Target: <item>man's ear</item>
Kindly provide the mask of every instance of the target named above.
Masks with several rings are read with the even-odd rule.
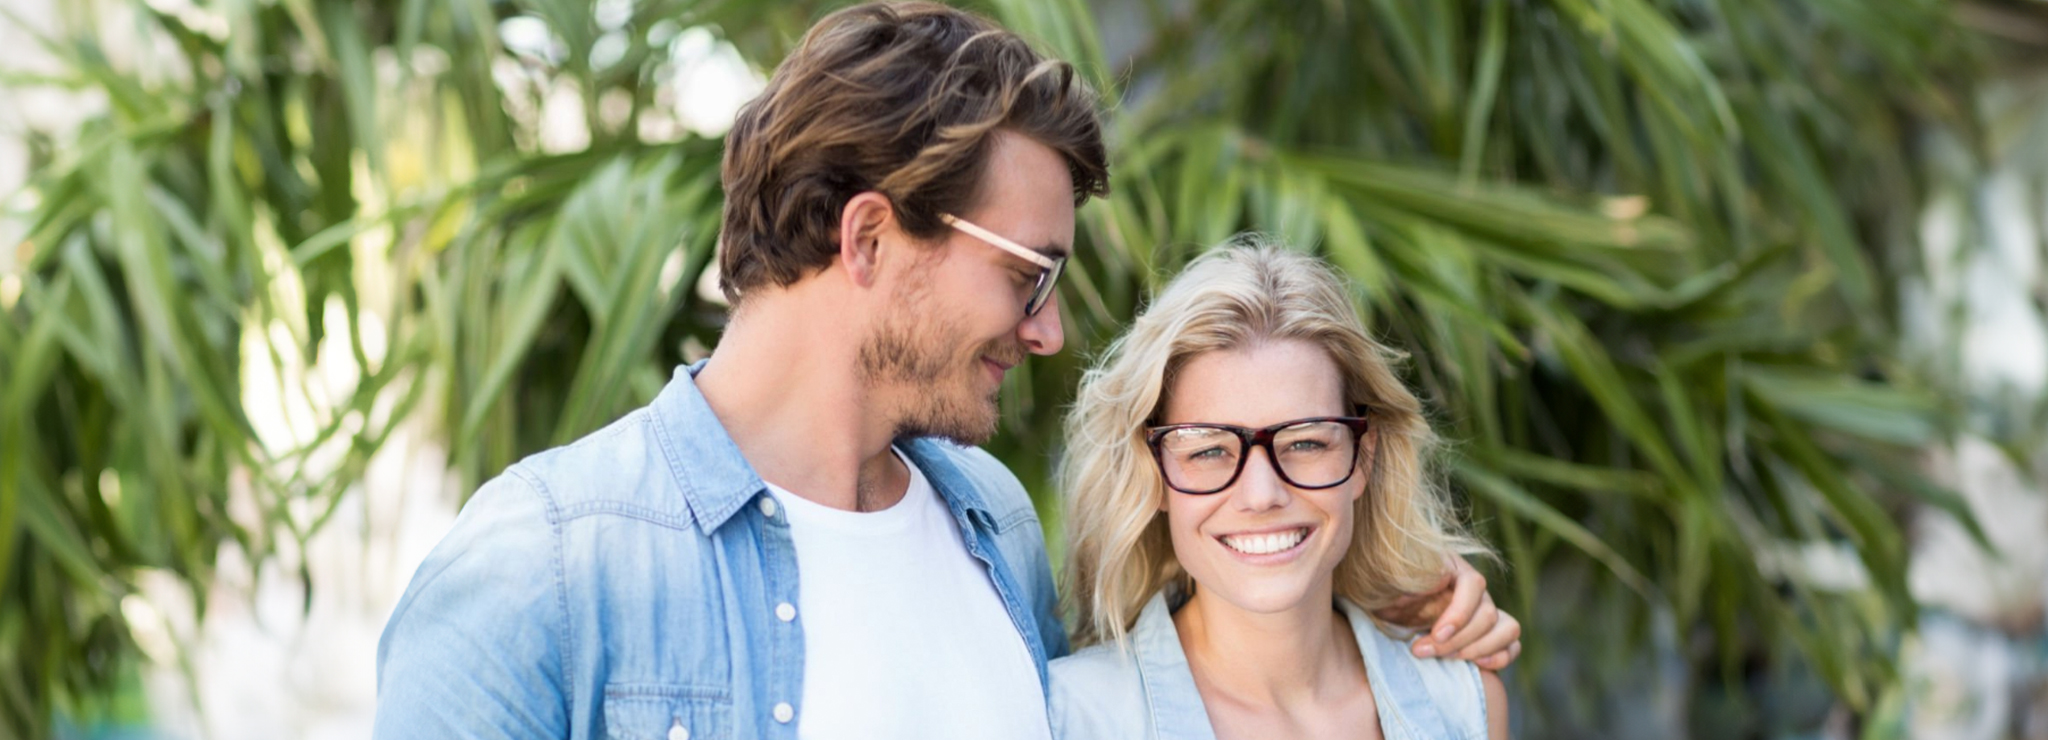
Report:
[[[882,234],[897,231],[893,205],[887,196],[875,191],[864,191],[853,196],[843,208],[838,233],[839,260],[852,281],[861,288],[873,286],[880,273],[882,257],[879,241]]]

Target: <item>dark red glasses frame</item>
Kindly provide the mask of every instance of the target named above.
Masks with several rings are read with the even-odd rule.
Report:
[[[1225,424],[1207,423],[1175,424],[1148,428],[1146,439],[1164,482],[1174,490],[1193,495],[1209,495],[1228,489],[1241,475],[1254,447],[1263,448],[1274,471],[1282,480],[1294,487],[1311,490],[1325,489],[1344,484],[1356,473],[1358,451],[1370,429],[1369,419],[1362,417],[1333,417],[1295,419],[1258,429]],[[1336,482],[1317,485],[1304,485],[1292,479],[1279,462],[1273,444],[1275,435],[1281,430],[1298,425],[1333,421],[1349,428],[1355,434],[1346,476]],[[1180,487],[1173,483],[1161,450],[1161,444],[1166,435],[1176,430],[1192,428],[1222,430],[1237,435],[1243,446],[1234,471],[1223,484],[1212,489],[1194,490]]]

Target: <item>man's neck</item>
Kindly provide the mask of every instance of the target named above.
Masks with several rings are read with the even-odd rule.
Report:
[[[831,314],[799,292],[782,291],[754,298],[727,327],[711,359],[695,379],[702,395],[752,467],[767,481],[816,503],[841,510],[871,511],[889,507],[901,499],[909,483],[908,469],[888,450],[894,436],[894,421],[875,411],[888,401],[862,386],[856,371],[858,340],[847,327],[817,319]]]

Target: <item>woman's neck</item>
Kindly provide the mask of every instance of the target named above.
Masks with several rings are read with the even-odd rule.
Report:
[[[1221,697],[1248,707],[1281,710],[1303,709],[1351,695],[1366,683],[1363,660],[1346,618],[1334,608],[1330,594],[1304,599],[1298,608],[1272,613],[1252,613],[1199,590],[1173,617],[1182,647],[1198,684],[1205,695],[1213,691]]]

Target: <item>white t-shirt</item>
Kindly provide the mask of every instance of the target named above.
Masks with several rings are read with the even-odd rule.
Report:
[[[971,556],[949,510],[917,467],[904,460],[912,476],[903,500],[883,511],[859,513],[825,507],[772,484],[768,488],[786,510],[797,555],[800,585],[798,618],[804,631],[805,665],[802,702],[797,709],[801,740],[837,740],[845,738],[1009,738],[1047,740],[1050,730],[1038,674],[1024,641],[1004,607],[985,568]]]

